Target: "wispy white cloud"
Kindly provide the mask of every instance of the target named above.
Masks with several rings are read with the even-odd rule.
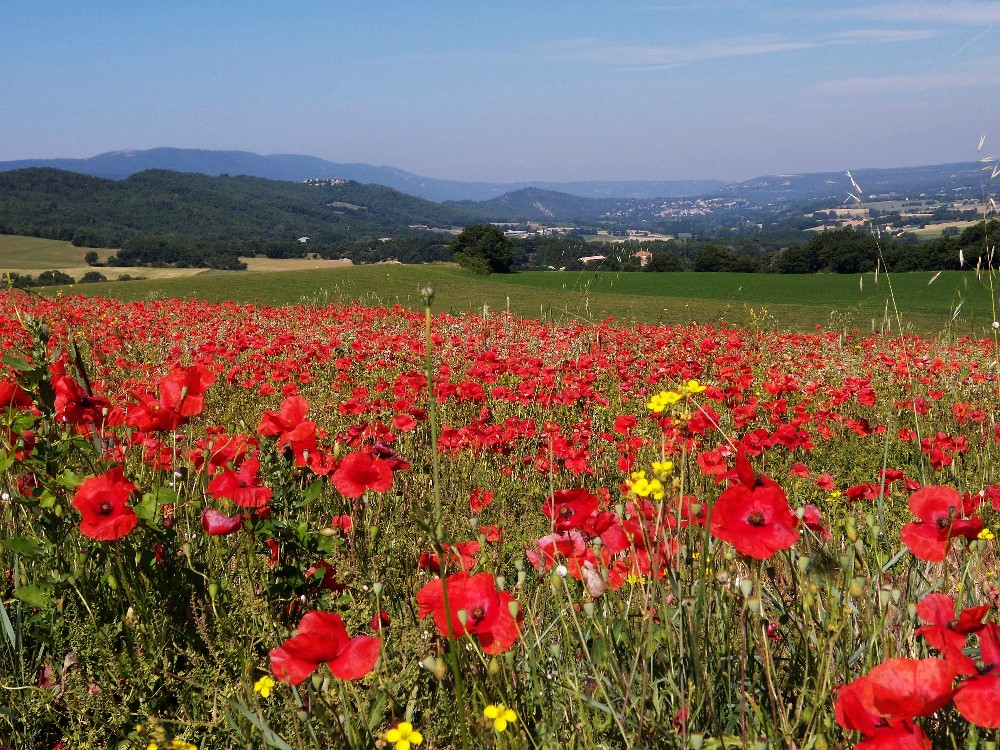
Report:
[[[937,32],[927,29],[894,29],[872,28],[870,29],[856,29],[837,32],[830,37],[830,43],[893,43],[925,40],[938,36]]]
[[[840,19],[862,18],[889,23],[931,23],[945,25],[985,25],[1000,23],[1000,2],[975,2],[968,0],[953,0],[949,2],[911,2],[904,0],[900,2],[877,3],[865,6],[833,9],[816,14],[823,18]]]
[[[815,42],[788,41],[770,38],[737,37],[726,39],[713,40],[686,47],[625,45],[610,45],[596,39],[583,39],[552,45],[550,51],[556,59],[578,61],[633,68],[660,68],[675,67],[695,62],[714,59],[778,53],[813,48],[819,45]]]
[[[1000,60],[991,58],[978,61],[977,65],[969,69],[957,72],[931,72],[920,74],[886,76],[854,77],[822,82],[815,86],[815,91],[820,94],[835,96],[865,96],[922,91],[979,87],[984,89],[1000,85]]]
[[[822,38],[803,40],[788,39],[775,35],[731,37],[709,40],[687,46],[611,45],[599,38],[589,37],[558,41],[547,45],[546,50],[551,57],[558,60],[579,61],[625,68],[650,70],[672,68],[708,60],[777,54],[845,44],[875,44],[919,41],[937,36],[935,31],[922,29],[894,29],[871,28],[839,31]]]

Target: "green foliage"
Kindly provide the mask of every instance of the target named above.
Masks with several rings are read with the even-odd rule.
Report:
[[[149,247],[161,245],[164,256],[157,262],[232,268],[235,261],[220,260],[224,256],[248,255],[240,243],[259,241],[290,243],[305,235],[318,244],[391,236],[415,236],[427,231],[409,227],[413,224],[449,227],[467,218],[457,210],[378,186],[355,183],[311,185],[248,177],[210,176],[151,169],[117,182],[48,168],[34,168],[0,173],[0,232],[68,240],[81,247],[141,245],[120,255],[119,261],[150,263]],[[310,248],[299,243],[298,258]]]
[[[513,254],[512,244],[502,231],[491,225],[473,224],[465,228],[455,239],[450,246],[454,259],[460,266],[477,274],[508,273],[512,272]]]

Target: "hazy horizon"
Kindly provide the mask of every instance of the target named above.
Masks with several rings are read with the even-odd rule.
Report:
[[[747,5],[730,1],[623,3],[612,9],[595,2],[506,3],[482,8],[447,0],[430,4],[305,2],[279,7],[261,2],[199,4],[186,0],[159,7],[105,1],[84,5],[60,0],[43,5],[0,5],[0,133],[0,160],[86,158],[110,151],[166,147],[310,155],[336,162],[392,166],[424,177],[483,182],[716,179],[737,181],[763,175],[965,162],[989,155],[998,133],[995,100],[1000,78],[996,47],[1000,2],[847,2],[834,8],[781,0]]]

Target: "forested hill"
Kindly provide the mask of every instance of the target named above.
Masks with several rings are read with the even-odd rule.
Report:
[[[600,199],[588,198],[537,188],[527,188],[511,192],[490,200],[475,202],[468,201],[446,202],[447,206],[479,216],[488,221],[569,221],[592,223],[606,220],[609,214],[617,209],[623,201],[615,199]]]
[[[349,182],[313,185],[242,176],[209,176],[160,170],[145,171],[117,181],[48,168],[31,168],[0,173],[0,233],[39,236],[73,241],[77,245],[93,247],[117,247],[137,236],[195,238],[199,241],[290,240],[305,236],[322,243],[421,233],[410,224],[446,227],[471,223],[474,219],[457,209],[410,196],[386,187]]]

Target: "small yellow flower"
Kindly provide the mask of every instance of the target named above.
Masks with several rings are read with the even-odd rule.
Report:
[[[171,750],[198,750],[197,746],[193,744],[187,742],[183,740],[175,739],[171,741],[170,746]]]
[[[155,742],[151,742],[147,745],[146,750],[158,750],[158,746]]]
[[[254,691],[259,694],[263,698],[268,698],[275,684],[274,680],[270,676],[266,675],[254,683]]]
[[[385,740],[393,745],[395,750],[410,750],[411,747],[421,744],[423,740],[422,734],[418,731],[414,730],[410,722],[402,721],[394,728],[387,731],[385,735]]]
[[[656,478],[651,481],[646,479],[645,472],[639,471],[631,474],[628,484],[632,492],[639,497],[648,497],[652,496],[655,499],[662,499],[664,493],[661,482]]]
[[[652,462],[652,467],[654,472],[658,478],[663,479],[673,471],[673,462],[669,461],[657,462]]]
[[[513,709],[507,708],[501,702],[500,704],[488,705],[483,712],[485,719],[491,721],[494,729],[498,733],[506,730],[509,724],[514,723],[517,719],[517,714]]]
[[[988,527],[983,529],[979,533],[977,538],[985,540],[990,540],[994,539],[994,535]]]
[[[681,394],[673,391],[663,391],[652,396],[645,406],[655,413],[660,413],[668,406],[677,402],[682,398]]]
[[[706,390],[706,386],[700,384],[697,380],[691,379],[683,386],[688,393],[693,394],[702,392]]]

